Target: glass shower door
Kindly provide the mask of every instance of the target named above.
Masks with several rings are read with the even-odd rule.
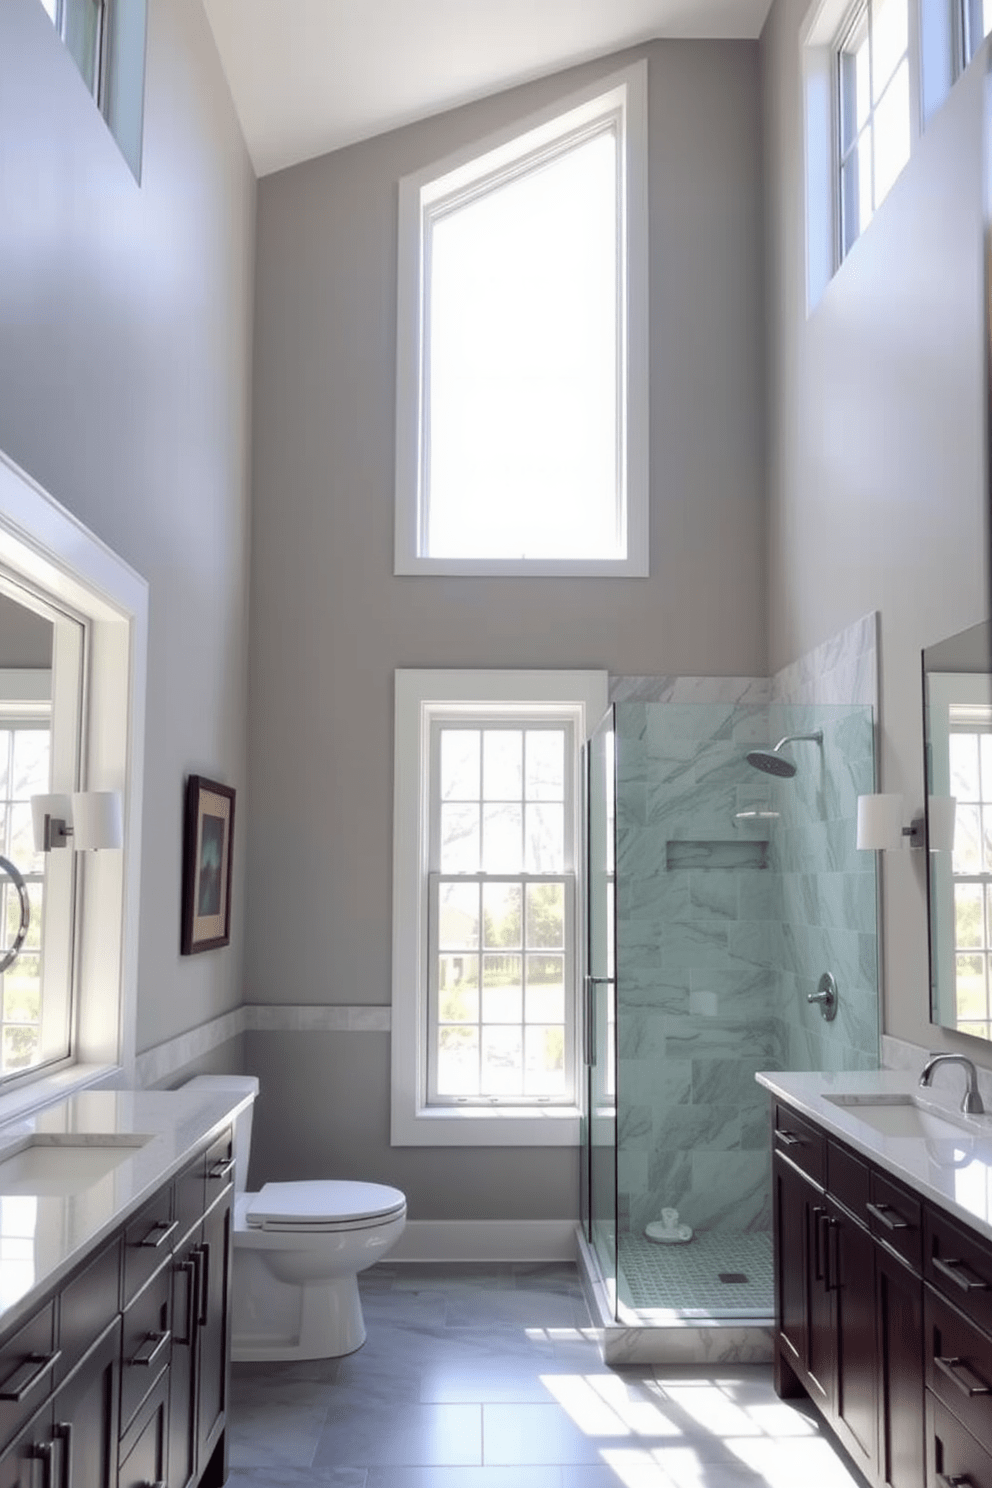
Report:
[[[588,1179],[589,1237],[615,1307],[617,1264],[616,1206],[616,1036],[615,907],[615,745],[614,712],[612,708],[588,744],[588,778],[586,904],[587,947],[584,1010],[584,1055],[587,1079]]]

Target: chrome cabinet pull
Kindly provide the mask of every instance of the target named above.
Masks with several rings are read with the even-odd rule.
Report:
[[[823,1266],[823,1255],[821,1239],[821,1223],[826,1214],[822,1206],[814,1206],[812,1211],[813,1223],[814,1280],[824,1281]]]
[[[175,1343],[188,1347],[193,1341],[193,1334],[197,1313],[197,1283],[198,1271],[194,1260],[180,1262],[175,1266],[176,1273],[183,1273],[186,1281],[185,1336],[175,1336]]]
[[[172,1335],[170,1331],[149,1333],[134,1355],[128,1362],[131,1366],[151,1367],[170,1343]]]
[[[138,1243],[140,1247],[157,1249],[167,1242],[179,1227],[179,1221],[163,1221],[156,1221],[143,1239]]]
[[[229,1159],[220,1161],[211,1168],[207,1174],[208,1181],[223,1181],[230,1177],[234,1170],[235,1164],[235,1160],[233,1157]]]
[[[790,1147],[803,1144],[803,1139],[797,1135],[786,1130],[778,1130],[776,1135],[781,1145],[786,1147]]]
[[[197,1320],[199,1327],[204,1327],[208,1324],[210,1269],[210,1245],[206,1242],[196,1248],[193,1253],[197,1260],[202,1263],[202,1268],[199,1272],[199,1314]]]
[[[55,1434],[61,1445],[63,1471],[62,1475],[62,1488],[72,1488],[73,1475],[72,1444],[73,1427],[71,1422],[62,1422],[55,1425]]]
[[[959,1356],[947,1357],[935,1356],[934,1363],[966,1396],[970,1397],[992,1394],[992,1388]]]
[[[891,1231],[898,1231],[910,1228],[909,1222],[904,1219],[891,1205],[884,1203],[875,1204],[869,1202],[866,1206],[868,1212],[880,1223]]]
[[[956,1475],[948,1475],[941,1473],[937,1473],[937,1481],[941,1488],[973,1488],[972,1481],[969,1475],[965,1474]]]
[[[5,1402],[22,1403],[61,1357],[61,1350],[57,1350],[47,1355],[32,1353],[27,1358],[9,1378],[0,1391],[0,1401]]]
[[[968,1292],[979,1290],[986,1291],[990,1289],[989,1283],[972,1271],[964,1261],[957,1259],[944,1260],[938,1257],[933,1257],[932,1262],[934,1269],[951,1281],[963,1291]]]

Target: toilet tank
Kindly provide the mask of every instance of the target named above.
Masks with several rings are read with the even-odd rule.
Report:
[[[237,1098],[251,1097],[251,1103],[234,1119],[235,1192],[240,1193],[246,1190],[251,1138],[253,1104],[258,1095],[259,1083],[258,1077],[247,1075],[199,1075],[187,1081],[183,1088],[199,1088],[228,1093]]]

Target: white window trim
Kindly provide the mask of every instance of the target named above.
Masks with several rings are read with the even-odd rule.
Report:
[[[648,63],[643,60],[399,181],[395,505],[395,573],[494,576],[598,576],[643,577],[649,575],[649,501],[648,126]],[[603,560],[548,559],[508,560],[429,558],[419,553],[422,398],[422,217],[432,188],[443,176],[445,194],[462,178],[467,182],[552,141],[621,105],[625,112],[622,149],[625,232],[625,298],[619,314],[624,347],[627,558]]]
[[[573,1146],[579,1140],[579,1109],[577,1105],[534,1108],[428,1107],[426,1085],[427,897],[430,735],[432,709],[458,702],[497,706],[551,703],[575,706],[577,713],[577,739],[583,742],[605,713],[609,702],[607,673],[571,671],[518,671],[398,670],[395,676],[394,831],[391,1145],[397,1146]],[[577,874],[577,899],[581,903],[582,873]]]
[[[77,1000],[73,1056],[65,1066],[24,1081],[0,1097],[0,1121],[60,1098],[95,1080],[134,1083],[141,827],[148,619],[148,584],[0,451],[0,565],[31,587],[80,616],[87,625],[87,707],[80,748],[85,767],[80,788],[123,792],[124,851],[80,854],[76,866],[83,879],[77,933]]]
[[[865,230],[856,238],[845,256],[842,249],[839,168],[839,135],[837,58],[840,39],[858,0],[814,0],[800,31],[803,88],[806,300],[807,317],[813,313],[832,278],[851,255]],[[927,70],[921,66],[921,45],[928,37],[923,34],[919,0],[908,0],[909,39],[910,139],[910,166],[924,123],[923,86]],[[886,207],[883,200],[875,214]]]

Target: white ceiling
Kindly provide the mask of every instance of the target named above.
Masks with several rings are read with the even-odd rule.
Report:
[[[771,0],[204,0],[253,164],[259,176],[495,92],[655,37],[756,39],[767,14]]]

